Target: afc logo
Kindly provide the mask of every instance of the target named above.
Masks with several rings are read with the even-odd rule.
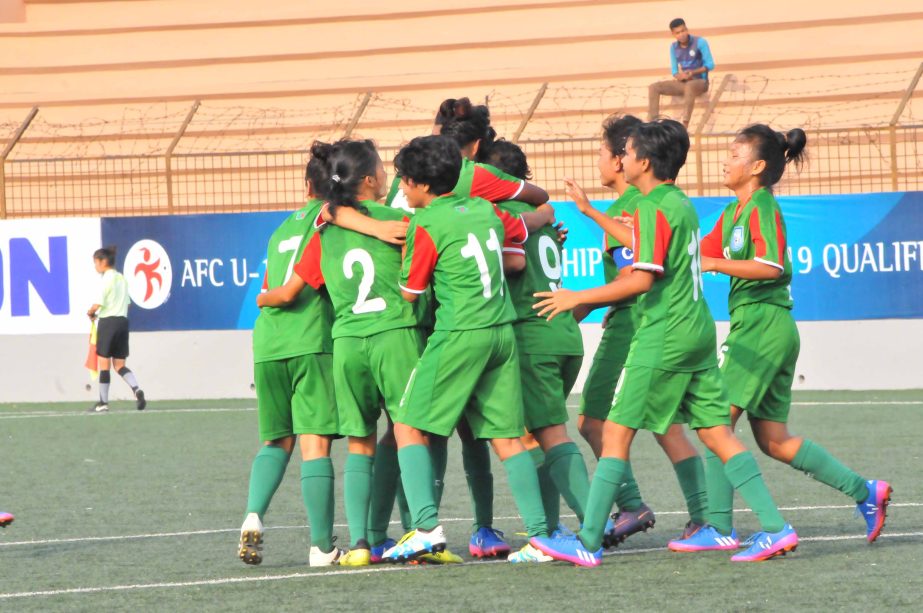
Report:
[[[168,255],[164,248],[157,242],[149,239],[143,239],[131,246],[126,255],[123,268],[123,274],[128,284],[129,296],[134,303],[143,309],[154,309],[165,303],[169,298],[172,285],[172,266]]]

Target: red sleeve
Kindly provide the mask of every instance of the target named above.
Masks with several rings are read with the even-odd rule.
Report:
[[[642,237],[640,230],[641,222],[640,216],[641,208],[635,211],[634,218],[633,254],[634,256],[633,265],[635,269],[653,272],[659,276],[663,274],[666,257],[672,235],[672,230],[666,218],[660,210],[655,211],[654,223],[648,226],[653,230],[654,237]]]
[[[320,265],[322,252],[321,245],[321,237],[320,233],[315,232],[303,252],[299,260],[293,267],[293,272],[303,279],[306,283],[315,289],[320,288],[325,282]]]
[[[317,216],[314,221],[313,225],[314,229],[318,230],[324,227],[328,223],[324,220],[323,215],[324,210],[330,206],[325,202],[320,209]]]
[[[767,237],[764,236],[760,222],[760,218],[758,211],[754,210],[750,217],[750,235],[755,248],[755,258],[765,258],[769,252],[777,256],[777,263],[780,267],[784,265],[784,259],[786,246],[786,242],[782,227],[781,217],[778,211],[775,212],[775,219],[776,235],[774,239],[776,241],[775,250],[770,250],[767,244]],[[769,236],[768,240],[773,240],[773,236]]]
[[[422,226],[417,225],[415,229],[411,254],[411,259],[405,278],[405,282],[400,286],[403,290],[413,293],[423,293],[430,284],[432,276],[438,257],[438,252],[431,236]]]
[[[265,292],[269,290],[268,283],[268,268],[265,272],[264,270],[264,276],[261,288],[261,292]]]
[[[525,254],[522,244],[528,239],[528,230],[523,219],[493,205],[494,212],[500,219],[503,224],[504,230],[503,252]]]
[[[724,213],[722,213],[712,231],[702,238],[700,245],[700,252],[702,256],[714,258],[723,258],[723,221]]]
[[[524,185],[524,181],[511,181],[497,176],[485,169],[479,166],[475,166],[472,179],[470,196],[483,198],[492,202],[499,202],[514,199],[521,191]]]

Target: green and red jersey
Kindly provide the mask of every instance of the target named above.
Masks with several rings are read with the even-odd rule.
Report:
[[[333,322],[333,310],[327,291],[318,291],[312,288],[305,288],[289,306],[282,308],[262,307],[254,325],[253,338],[253,353],[255,362],[264,362],[317,353],[330,353],[332,349],[331,329]],[[314,222],[323,204],[322,200],[310,200],[305,207],[291,214],[273,233],[269,240],[263,289],[267,290],[284,285],[290,277],[297,262],[303,257],[306,246],[314,233]]]
[[[777,268],[783,272],[778,278],[769,280],[749,280],[731,276],[729,300],[729,311],[746,304],[765,303],[791,309],[793,305],[790,289],[792,270],[790,258],[788,254],[786,229],[780,206],[770,191],[764,187],[754,192],[748,202],[743,204],[736,200],[730,203],[721,215],[712,231],[702,239],[701,251],[704,256],[735,260],[754,260]]]
[[[532,294],[541,291],[554,291],[560,288],[562,283],[562,255],[556,229],[547,225],[530,235],[522,247],[527,262],[525,271],[507,278],[510,298],[516,313],[516,331],[520,351],[532,354],[557,355],[583,355],[582,335],[572,313],[563,313],[550,322],[539,316],[532,307],[536,300]],[[499,209],[518,216],[535,208],[527,204],[516,201],[508,201],[497,204]]]
[[[626,366],[642,366],[670,371],[697,371],[716,366],[716,334],[714,322],[704,298],[699,247],[700,233],[698,216],[687,196],[672,183],[659,185],[639,200],[634,216],[634,269],[656,274],[652,288],[638,299],[641,320],[626,360]]]
[[[422,294],[431,284],[437,302],[435,330],[469,330],[494,326],[515,321],[515,315],[506,288],[502,263],[504,250],[522,253],[522,245],[528,237],[528,232],[522,220],[481,199],[473,199],[451,193],[436,198],[411,219],[407,234],[406,250],[400,280],[401,289],[411,293]]]
[[[623,245],[608,233],[604,233],[603,242],[604,254],[603,259],[605,283],[610,283],[615,279],[622,268],[633,264],[633,253],[630,246]],[[620,196],[606,211],[606,215],[610,217],[633,216],[637,208],[637,200],[642,197],[640,190],[633,186],[629,186]],[[611,308],[627,308],[636,304],[636,298],[629,298],[616,304]]]
[[[425,302],[409,303],[402,298],[398,283],[402,263],[400,247],[347,229],[328,224],[320,231],[313,234],[300,261],[294,267],[294,272],[315,290],[325,285],[333,304],[335,319],[332,329],[333,338],[348,337],[368,337],[388,330],[420,326],[426,306]],[[383,221],[399,221],[406,218],[403,213],[369,200],[360,203],[367,208],[367,214],[370,218]]]
[[[465,197],[476,198],[482,198],[494,203],[514,199],[522,190],[525,184],[523,180],[513,177],[490,165],[476,162],[463,158],[459,178],[452,192]],[[392,184],[385,205],[413,212],[407,205],[403,193],[399,190],[400,177],[396,176]]]

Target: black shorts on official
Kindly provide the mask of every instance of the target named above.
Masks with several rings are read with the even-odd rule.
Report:
[[[99,357],[123,359],[127,358],[129,354],[129,326],[127,317],[107,317],[98,319],[97,330],[97,339],[96,352]]]

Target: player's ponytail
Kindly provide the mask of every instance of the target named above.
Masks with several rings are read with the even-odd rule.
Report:
[[[326,160],[326,178],[321,193],[329,204],[329,212],[335,219],[337,207],[346,206],[364,211],[358,200],[358,195],[361,184],[366,177],[375,177],[380,158],[372,140],[351,140],[345,139],[333,144]]]
[[[440,106],[435,122],[440,127],[440,134],[454,140],[460,149],[464,149],[477,141],[481,141],[475,161],[484,161],[490,146],[496,138],[497,134],[490,124],[490,115],[488,107],[484,105],[473,105],[467,97],[459,99],[447,99]]]
[[[773,186],[779,182],[783,175],[787,164],[792,162],[800,169],[806,158],[806,134],[802,129],[796,128],[785,133],[777,132],[765,124],[755,124],[745,128],[739,132],[736,141],[750,144],[753,157],[753,161],[761,160],[765,162],[765,169],[759,176],[760,185],[771,190]]]

